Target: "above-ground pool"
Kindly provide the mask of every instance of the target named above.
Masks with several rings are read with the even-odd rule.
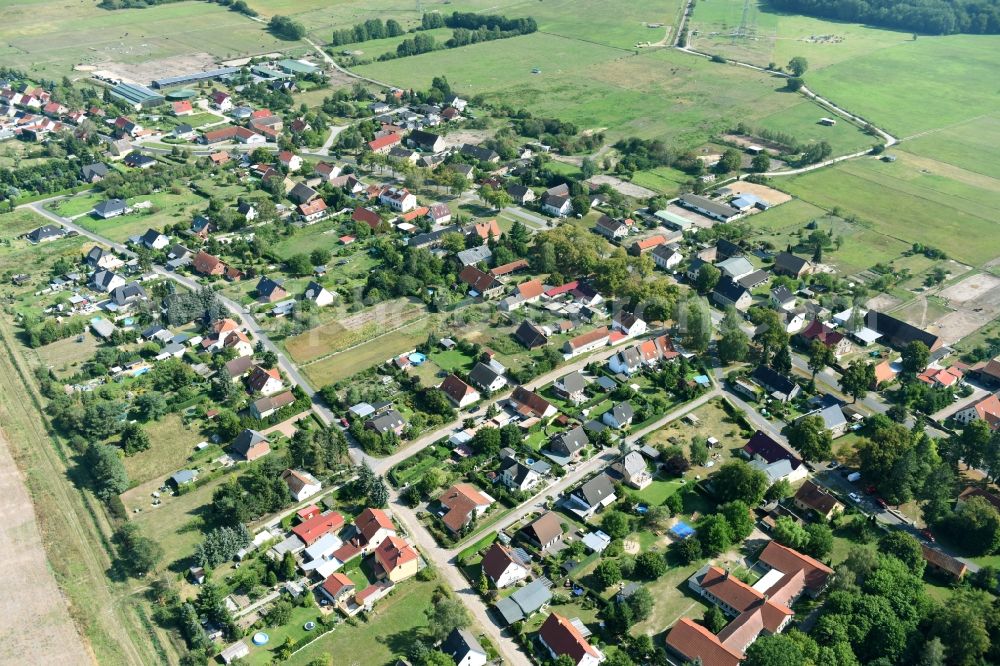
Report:
[[[408,355],[410,363],[414,365],[419,365],[426,361],[426,355],[419,352],[415,352]]]
[[[253,635],[252,639],[253,645],[261,646],[266,644],[269,640],[269,635],[264,632],[258,632]]]
[[[304,630],[308,631],[312,631],[316,627],[316,623],[312,621],[307,621],[303,626]]]

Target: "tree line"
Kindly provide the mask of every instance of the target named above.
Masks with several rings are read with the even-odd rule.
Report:
[[[102,0],[97,6],[103,9],[110,10],[151,7],[181,1],[179,0]],[[229,8],[234,11],[253,17],[258,15],[258,12],[249,7],[244,0],[204,0],[208,2],[221,5]]]
[[[390,18],[384,22],[380,19],[369,19],[350,28],[335,30],[330,45],[337,46],[399,36],[403,35],[404,31],[398,21]]]
[[[936,35],[961,33],[982,34],[1000,34],[1000,1],[996,0],[772,0],[770,4],[776,9],[842,21],[861,22],[882,27],[907,30]]]
[[[414,37],[403,40],[397,47],[396,51],[383,54],[378,60],[383,61],[425,53],[441,48],[456,48],[482,42],[508,38],[531,33],[537,31],[537,23],[532,17],[509,19],[505,16],[455,12],[447,17],[437,13],[424,14],[420,30],[449,27],[453,29],[452,37],[439,46],[432,35],[417,33]]]

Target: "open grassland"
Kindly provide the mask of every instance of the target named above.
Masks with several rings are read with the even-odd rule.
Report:
[[[345,379],[367,368],[384,362],[400,354],[412,349],[425,340],[434,327],[432,318],[425,317],[391,332],[383,334],[346,351],[327,356],[318,361],[301,366],[302,370],[316,386],[322,386]]]
[[[961,168],[969,172],[979,174],[1000,180],[1000,113],[976,118],[963,123],[931,132],[906,141],[900,145],[900,149],[914,154],[932,158]]]
[[[456,91],[464,95],[483,94],[493,102],[520,105],[539,115],[555,117],[576,123],[581,129],[605,130],[611,141],[627,136],[652,137],[693,145],[707,141],[714,134],[732,128],[740,119],[752,123],[774,115],[773,123],[780,125],[784,111],[792,115],[783,121],[794,125],[802,142],[833,136],[811,120],[824,115],[818,107],[808,114],[809,104],[795,94],[776,92],[783,84],[772,76],[732,66],[722,65],[667,49],[632,52],[554,35],[539,33],[360,67],[357,72],[398,85],[425,87],[435,75],[445,74]],[[865,145],[871,140],[847,126],[836,128],[844,144]],[[800,105],[806,105],[802,110],[788,111]],[[533,67],[542,71],[532,75]]]
[[[147,423],[144,427],[151,440],[151,446],[148,450],[137,453],[124,459],[125,466],[130,478],[134,484],[140,484],[153,479],[164,481],[168,476],[182,468],[193,453],[195,444],[203,440],[199,432],[183,424],[180,415],[170,413],[159,420]]]
[[[863,227],[905,245],[919,242],[939,248],[951,257],[970,265],[979,266],[1000,254],[995,243],[969,241],[994,237],[996,229],[996,207],[1000,205],[1000,182],[976,184],[933,171],[927,160],[917,163],[907,153],[900,153],[898,162],[888,164],[872,159],[845,162],[833,167],[781,180],[781,188],[828,212],[836,207],[845,215],[856,215]]]
[[[93,335],[87,334],[83,336],[74,336],[60,340],[38,348],[35,351],[43,365],[50,367],[57,377],[63,378],[73,375],[80,369],[80,365],[91,358],[99,347],[100,341]]]
[[[745,0],[709,0],[697,3],[691,22],[691,47],[709,53],[718,54],[763,66],[773,63],[783,66],[794,56],[803,56],[808,59],[811,69],[816,70],[906,42],[911,41],[911,34],[873,28],[858,24],[827,21],[821,19],[767,10],[765,2],[750,0],[745,23],[744,14]]]
[[[141,9],[107,11],[98,8],[94,2],[69,3],[50,0],[15,0],[3,6],[5,44],[0,49],[0,59],[8,66],[20,68],[55,79],[70,73],[75,64],[84,64],[100,68],[108,62],[131,64],[152,60],[203,53],[222,58],[281,50],[299,44],[279,40],[270,35],[261,24],[213,3],[197,2],[182,2]]]
[[[86,215],[78,219],[77,223],[90,231],[119,242],[123,242],[131,236],[140,235],[150,228],[162,230],[167,226],[182,222],[190,222],[195,212],[201,212],[204,207],[204,200],[193,192],[186,190],[182,194],[162,193],[141,196],[128,200],[130,206],[147,201],[152,202],[152,207],[125,215],[105,220]]]
[[[807,82],[817,93],[904,138],[918,133],[950,126],[994,112],[1000,105],[1000,87],[988,83],[996,81],[997,52],[1000,48],[1000,36],[955,35],[944,37],[924,37],[842,62],[806,75]]]

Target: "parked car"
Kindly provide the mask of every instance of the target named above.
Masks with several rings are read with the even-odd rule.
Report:
[[[925,528],[926,529],[921,530],[920,534],[926,539],[932,543],[936,542],[935,541],[935,536],[932,534],[930,530]]]
[[[860,495],[854,492],[850,492],[848,496],[852,501],[856,503],[860,503],[862,499]]]
[[[836,461],[831,461],[828,465],[828,469],[833,470],[838,468],[840,464]]]

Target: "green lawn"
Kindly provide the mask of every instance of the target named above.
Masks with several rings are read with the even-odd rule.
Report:
[[[178,470],[185,467],[188,460],[194,452],[194,446],[204,439],[199,431],[183,424],[179,415],[171,413],[156,421],[148,422],[144,427],[150,438],[151,448],[125,458],[125,466],[130,478],[134,484],[141,484],[154,478],[165,479]]]
[[[643,490],[631,492],[638,500],[653,506],[661,505],[669,496],[674,494],[682,485],[680,481],[675,479],[667,480],[656,479]]]
[[[276,658],[275,653],[289,636],[295,643],[310,634],[316,634],[323,629],[318,626],[310,632],[305,630],[304,626],[307,621],[317,623],[322,614],[314,604],[306,607],[297,606],[293,608],[289,622],[277,627],[266,627],[262,630],[268,634],[270,639],[267,645],[256,647],[248,638],[245,642],[251,649],[250,655],[244,658],[248,664],[269,664]]]
[[[681,171],[668,167],[659,167],[653,170],[636,172],[631,179],[631,183],[669,195],[678,194],[680,186],[688,182],[692,178]]]
[[[106,220],[95,218],[88,215],[78,219],[76,222],[88,230],[119,242],[123,242],[131,236],[140,235],[150,228],[161,230],[167,226],[181,222],[189,222],[196,212],[201,212],[205,206],[204,199],[190,191],[185,191],[181,194],[174,194],[166,192],[136,197],[128,200],[129,206],[148,201],[152,202],[152,208],[137,211],[129,214]]]
[[[410,579],[396,587],[390,596],[378,601],[369,622],[359,621],[357,626],[341,625],[332,632],[323,636],[294,656],[294,663],[307,663],[314,659],[336,655],[338,664],[346,666],[366,664],[387,664],[394,656],[405,655],[412,644],[414,635],[422,631],[426,624],[425,612],[430,606],[432,593],[436,583]]]
[[[93,193],[91,194],[83,193],[59,201],[52,207],[55,212],[65,217],[73,217],[80,214],[89,212],[97,204],[106,199],[101,193]]]
[[[959,179],[949,172],[929,170],[924,163],[904,152],[895,163],[886,163],[873,159],[856,160],[782,180],[780,187],[816,206],[829,210],[837,207],[845,214],[857,215],[863,227],[886,238],[885,244],[905,247],[917,241],[942,249],[951,257],[976,267],[1000,254],[993,243],[968,243],[968,238],[989,238],[995,228],[995,217],[991,212],[1000,202],[1000,181],[997,189]],[[867,244],[855,244],[857,252],[870,256],[873,244],[870,236]]]

